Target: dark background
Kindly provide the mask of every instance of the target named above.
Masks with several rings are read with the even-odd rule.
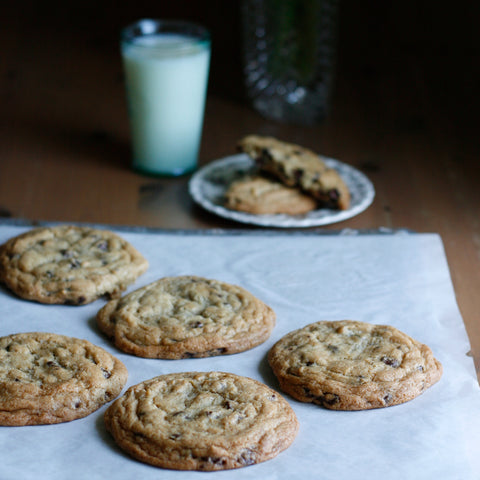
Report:
[[[429,115],[444,115],[448,120],[449,128],[461,129],[463,137],[476,139],[478,110],[480,105],[478,92],[479,76],[480,37],[479,32],[480,8],[478,2],[459,1],[442,6],[436,1],[416,1],[342,0],[340,4],[337,76],[335,98],[348,103],[348,98],[361,99],[366,115],[385,116],[385,122],[401,122],[407,129],[423,128],[428,122]],[[118,64],[119,76],[121,69],[118,47],[119,30],[125,25],[143,17],[182,18],[204,23],[212,32],[212,57],[209,93],[240,102],[245,101],[241,69],[241,33],[240,0],[206,1],[156,1],[138,0],[131,2],[92,0],[74,2],[63,0],[21,1],[3,2],[0,8],[0,28],[18,32],[33,26],[40,32],[40,45],[43,37],[56,37],[60,42],[81,41],[88,52],[109,52]],[[11,81],[29,73],[7,71],[3,80]],[[397,115],[390,110],[395,98],[403,104],[402,113]],[[384,112],[384,107],[388,102],[390,111]],[[426,89],[429,97],[424,99]]]

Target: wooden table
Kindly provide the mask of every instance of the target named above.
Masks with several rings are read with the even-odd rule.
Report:
[[[192,11],[216,33],[200,163],[204,164],[235,152],[235,142],[246,133],[266,134],[301,144],[360,169],[369,176],[376,188],[376,200],[363,214],[325,229],[407,228],[419,232],[439,232],[444,243],[458,301],[472,345],[478,373],[480,369],[480,294],[480,188],[479,152],[475,122],[478,104],[471,75],[478,73],[472,55],[470,10],[457,20],[456,45],[440,41],[440,26],[430,28],[427,38],[421,25],[425,12],[420,8],[416,10],[417,27],[407,35],[400,27],[407,14],[396,7],[377,4],[380,22],[362,18],[359,2],[346,2],[341,23],[337,82],[331,117],[318,126],[306,127],[279,124],[264,119],[249,107],[241,91],[238,37],[232,38],[224,24],[227,15],[234,30],[240,23],[232,6],[215,16],[212,9]],[[116,40],[119,26],[143,15],[138,11],[121,11],[104,27],[109,14],[87,1],[78,12],[60,2],[26,2],[30,8],[12,7],[3,13],[0,37],[3,48],[0,63],[0,216],[33,220],[104,223],[118,225],[138,225],[171,229],[248,228],[207,213],[193,203],[187,189],[189,177],[164,179],[141,176],[130,169],[129,136],[121,68]]]

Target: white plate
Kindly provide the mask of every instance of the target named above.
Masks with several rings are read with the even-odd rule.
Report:
[[[214,161],[197,171],[192,177],[189,183],[190,194],[194,200],[205,209],[222,217],[244,223],[273,227],[295,228],[327,225],[345,220],[355,216],[364,211],[373,201],[375,194],[374,186],[365,175],[356,169],[335,159],[323,158],[327,166],[336,169],[342,177],[350,190],[351,196],[350,208],[346,210],[319,209],[300,215],[272,214],[260,215],[231,210],[224,207],[224,194],[229,184],[234,180],[246,174],[255,168],[254,162],[247,154],[239,154],[230,156]]]

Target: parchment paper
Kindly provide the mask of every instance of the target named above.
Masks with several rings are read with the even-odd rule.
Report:
[[[153,479],[232,479],[259,478],[263,480],[286,479],[392,479],[479,480],[480,473],[480,392],[472,360],[467,355],[469,343],[457,305],[441,240],[437,234],[355,235],[329,235],[257,232],[253,234],[204,232],[195,234],[169,232],[143,233],[120,231],[121,235],[143,252],[150,262],[150,268],[128,291],[167,275],[194,274],[242,285],[270,305],[277,313],[277,324],[269,340],[253,350],[230,356],[169,361],[137,358],[118,351],[97,329],[94,318],[105,299],[82,307],[42,305],[22,300],[0,287],[0,335],[30,331],[46,331],[87,339],[113,353],[124,362],[130,372],[127,387],[154,376],[168,372],[222,370],[256,378],[274,388],[278,385],[266,361],[266,353],[276,340],[291,330],[319,320],[352,319],[395,326],[420,341],[429,345],[444,367],[443,379],[418,398],[399,406],[361,412],[335,412],[288,398],[300,421],[300,432],[291,447],[270,461],[236,470],[211,473],[162,470],[133,460],[118,448],[104,428],[103,407],[86,418],[59,425],[26,427],[0,427],[0,480]],[[28,228],[8,225],[0,227],[0,243]]]

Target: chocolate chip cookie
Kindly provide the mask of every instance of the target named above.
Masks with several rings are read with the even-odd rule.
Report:
[[[340,410],[363,410],[390,406],[406,402],[418,396],[439,380],[442,374],[442,365],[434,357],[431,349],[391,326],[370,324],[362,322],[345,320],[346,321],[321,321],[292,332],[280,339],[269,351],[268,360],[279,381],[281,389],[300,401],[316,403],[329,409]]]
[[[144,257],[130,244],[113,232],[85,227],[65,225],[37,228],[13,238],[0,246],[0,281],[21,298],[49,304],[62,304],[81,305],[89,303],[104,295],[112,297],[118,296],[130,284],[146,271],[148,264]]]
[[[271,308],[242,287],[211,279],[194,276],[164,277],[130,293],[119,299],[110,300],[97,314],[97,322],[100,329],[110,337],[118,348],[124,351],[141,357],[171,359],[211,356],[236,353],[249,349],[265,341],[269,336],[275,324],[275,314]]]
[[[126,368],[120,361],[103,349],[85,340],[55,334],[33,332],[14,334],[0,338],[0,426],[14,426],[52,424],[71,421],[88,415],[119,395],[126,382],[128,374]]]
[[[168,469],[213,471],[239,468],[271,459],[290,446],[297,434],[298,424],[294,411],[283,397],[262,383],[246,377],[220,372],[186,372],[158,376],[130,388],[106,410],[104,418],[107,429],[121,448],[140,461]]]
[[[260,170],[273,176],[289,187],[297,187],[312,196],[325,207],[343,210],[348,209],[350,204],[350,193],[348,187],[336,170],[328,167],[319,155],[308,149],[295,144],[287,143],[271,137],[264,137],[256,135],[249,135],[240,140],[237,146],[239,150],[246,153],[254,159]]]
[[[318,204],[313,197],[303,194],[300,190],[292,187],[288,187],[279,182],[260,176],[242,178],[232,183],[228,188],[225,194],[225,206],[230,209],[241,211],[253,214],[283,214],[294,215],[303,214],[315,209]]]

